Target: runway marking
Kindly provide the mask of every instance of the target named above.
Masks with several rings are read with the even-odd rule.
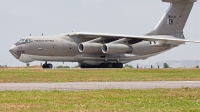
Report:
[[[184,87],[193,88],[199,88],[200,86],[200,81],[155,81],[151,82],[76,82],[58,83],[0,83],[0,91],[10,90],[13,91],[21,91],[40,90],[63,90],[72,91],[89,90],[94,90],[113,89],[146,89],[165,88],[180,88]]]

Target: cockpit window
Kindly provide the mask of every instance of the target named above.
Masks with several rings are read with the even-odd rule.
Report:
[[[21,39],[14,45],[19,45],[29,43],[33,42],[33,40],[31,39],[26,38],[28,39]]]

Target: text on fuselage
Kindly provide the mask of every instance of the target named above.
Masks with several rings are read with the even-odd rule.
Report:
[[[54,40],[34,40],[34,42],[54,42]]]

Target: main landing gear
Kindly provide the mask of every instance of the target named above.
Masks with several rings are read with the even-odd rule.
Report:
[[[47,61],[46,60],[45,64],[42,65],[42,68],[48,68],[52,69],[53,67],[53,65],[49,63],[47,65]]]
[[[123,64],[121,63],[103,63],[99,65],[81,65],[81,68],[123,68]]]

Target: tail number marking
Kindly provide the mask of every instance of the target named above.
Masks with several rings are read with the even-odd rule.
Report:
[[[173,25],[173,19],[167,19],[167,24],[172,25]]]

